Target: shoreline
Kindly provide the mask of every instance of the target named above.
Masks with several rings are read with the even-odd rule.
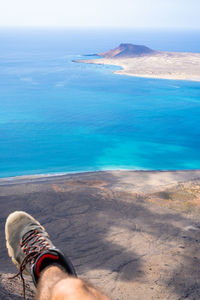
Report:
[[[109,174],[116,174],[121,177],[122,173],[126,174],[136,174],[134,173],[141,174],[155,174],[159,173],[174,174],[178,174],[193,175],[198,174],[200,179],[200,169],[195,169],[179,170],[181,169],[173,170],[145,170],[137,169],[139,170],[133,169],[110,169],[106,170],[86,171],[76,171],[72,172],[54,173],[50,174],[46,173],[42,174],[24,175],[5,177],[0,178],[0,186],[14,185],[16,184],[48,182],[56,180],[68,179],[74,177],[94,176],[94,177],[99,174],[104,175],[102,176]]]
[[[164,51],[157,54],[142,56],[126,58],[106,58],[88,59],[74,60],[74,62],[91,64],[104,65],[117,66],[123,69],[119,70],[114,70],[112,73],[120,75],[124,75],[129,76],[155,79],[172,80],[180,80],[189,81],[200,82],[200,53],[180,52],[166,52]]]

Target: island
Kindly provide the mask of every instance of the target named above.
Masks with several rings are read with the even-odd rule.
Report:
[[[113,71],[116,74],[127,75],[139,77],[157,78],[164,79],[185,80],[200,81],[200,53],[180,52],[175,52],[159,51],[153,50],[145,46],[141,45],[135,45],[127,43],[123,43],[117,47],[108,51],[101,53],[96,54],[100,58],[92,59],[84,59],[74,61],[76,62],[95,64],[112,65],[119,66],[123,69]]]

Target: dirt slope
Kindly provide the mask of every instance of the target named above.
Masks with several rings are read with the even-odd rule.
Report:
[[[56,246],[63,250],[72,260],[80,277],[87,279],[107,293],[112,299],[131,300],[168,299],[172,300],[185,299],[199,299],[200,291],[199,271],[200,267],[200,222],[199,218],[200,206],[200,171],[190,172],[134,172],[116,171],[79,174],[48,178],[24,178],[13,181],[0,180],[0,243],[1,247],[0,256],[0,299],[21,299],[22,287],[19,280],[10,281],[8,277],[16,271],[7,255],[4,237],[4,225],[7,215],[14,210],[24,210],[33,215],[45,226]],[[28,298],[33,299],[34,289],[30,282],[27,282]]]

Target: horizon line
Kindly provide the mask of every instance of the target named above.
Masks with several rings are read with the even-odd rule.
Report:
[[[174,30],[181,31],[185,30],[189,31],[193,30],[200,31],[200,26],[199,28],[195,27],[149,27],[142,27],[132,26],[134,27],[128,26],[122,26],[124,27],[116,26],[57,26],[45,25],[47,26],[41,25],[42,26],[36,25],[10,25],[0,25],[0,30],[3,29],[22,29],[26,30],[31,29],[51,29],[49,30],[56,29],[60,29],[67,30],[65,29],[71,30],[69,29],[90,30],[102,30],[106,29],[117,30],[155,30],[159,31],[166,30]]]

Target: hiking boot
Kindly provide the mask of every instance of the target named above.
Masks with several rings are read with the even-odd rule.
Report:
[[[55,247],[49,238],[47,233],[37,220],[36,220],[30,215],[25,212],[21,211],[15,211],[9,215],[6,221],[5,228],[6,241],[6,245],[8,249],[8,253],[12,260],[14,264],[16,264],[19,270],[19,271],[14,277],[18,276],[20,275],[24,284],[23,274],[31,275],[33,280],[34,284],[37,285],[41,272],[45,268],[51,265],[56,265],[66,272],[71,275],[76,276],[76,273],[72,264],[68,258],[63,255],[61,251],[55,248]]]

